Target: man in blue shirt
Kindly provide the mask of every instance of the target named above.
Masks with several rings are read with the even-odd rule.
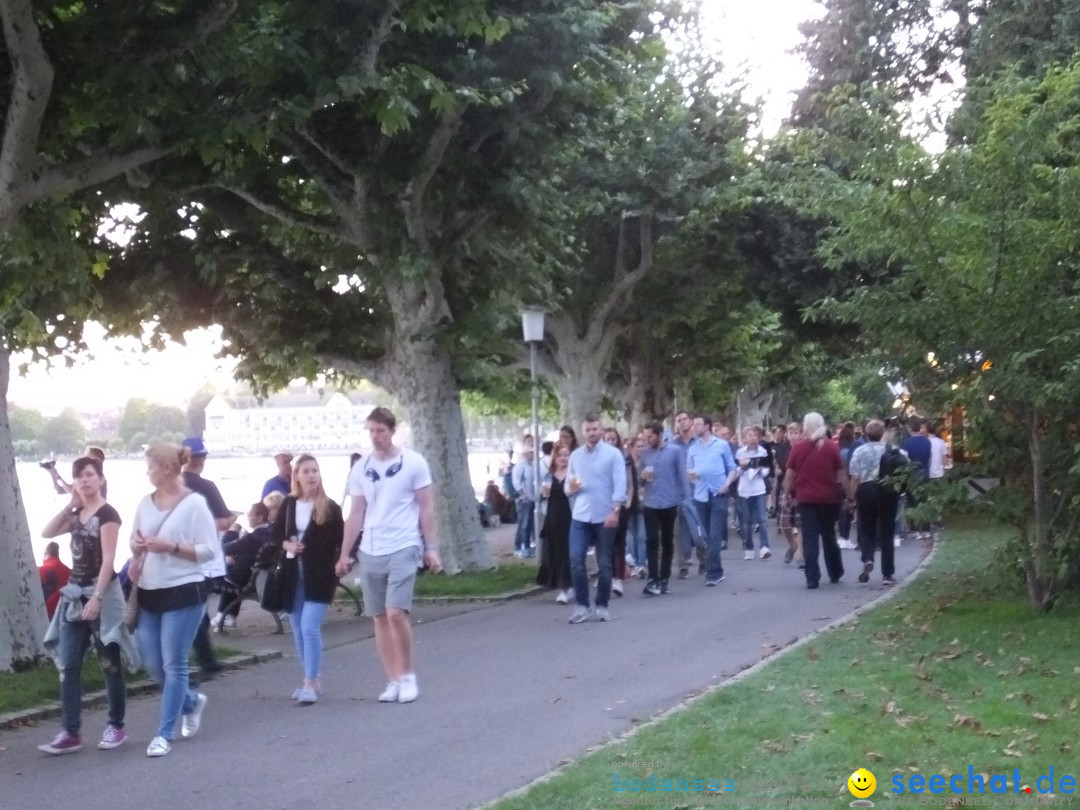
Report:
[[[599,572],[595,605],[596,621],[609,621],[608,609],[613,571],[613,546],[621,509],[625,501],[627,490],[626,467],[622,454],[617,448],[602,441],[603,429],[598,416],[589,413],[583,421],[584,444],[571,454],[568,467],[567,492],[571,501],[570,560],[576,606],[569,621],[574,625],[589,619],[589,584],[586,568],[586,556],[589,545],[594,545]]]
[[[729,444],[712,434],[712,419],[707,416],[696,416],[693,421],[695,440],[689,447],[687,464],[689,477],[694,489],[693,495],[696,507],[706,534],[707,549],[706,566],[706,586],[714,587],[725,579],[720,554],[727,541],[728,492],[732,483],[738,476],[738,468],[732,456]]]
[[[260,500],[273,492],[280,492],[287,497],[291,493],[292,483],[292,455],[283,451],[275,454],[274,460],[278,468],[278,473],[264,483]]]
[[[688,485],[684,454],[674,443],[663,444],[663,427],[659,421],[647,423],[643,431],[647,446],[642,455],[640,475],[643,484],[642,509],[645,523],[649,578],[644,590],[645,595],[654,596],[667,592],[674,552],[674,528],[680,505],[684,501]]]
[[[532,546],[534,530],[534,511],[537,491],[533,459],[533,445],[524,443],[519,449],[519,459],[512,469],[513,487],[517,494],[516,507],[518,520],[515,535],[515,556],[520,557],[535,556],[535,550]]]
[[[695,551],[698,559],[698,574],[705,574],[706,541],[704,529],[700,521],[691,488],[687,485],[680,505],[677,537],[680,553],[679,579],[687,578],[692,555]],[[675,416],[676,434],[669,442],[682,452],[684,468],[687,462],[687,452],[694,441],[693,420],[687,411],[679,411]]]

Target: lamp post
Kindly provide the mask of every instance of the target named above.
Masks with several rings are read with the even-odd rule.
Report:
[[[522,324],[524,340],[530,345],[531,413],[532,419],[534,483],[536,497],[534,501],[534,519],[532,543],[539,555],[540,509],[540,468],[541,438],[539,434],[538,404],[539,394],[537,371],[537,358],[539,344],[544,340],[545,326],[545,314],[542,310],[529,309],[522,311]]]

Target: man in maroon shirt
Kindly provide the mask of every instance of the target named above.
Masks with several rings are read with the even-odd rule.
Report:
[[[804,438],[792,447],[788,461],[784,484],[785,491],[793,495],[796,502],[801,523],[807,589],[817,589],[821,574],[818,551],[820,544],[830,582],[838,583],[844,573],[842,559],[836,536],[836,525],[847,484],[847,475],[844,463],[836,444],[826,439],[827,432],[823,418],[819,413],[811,412],[805,416],[803,424]]]
[[[59,558],[59,544],[55,542],[49,542],[45,547],[43,564],[39,567],[39,575],[43,590],[48,617],[52,619],[60,597],[60,589],[69,582],[70,570]]]

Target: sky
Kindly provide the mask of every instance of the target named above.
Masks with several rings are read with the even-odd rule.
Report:
[[[208,380],[222,391],[230,385],[235,362],[214,358],[221,345],[219,329],[188,332],[185,346],[173,345],[163,352],[142,352],[137,340],[106,341],[100,327],[90,324],[87,329],[88,354],[69,369],[61,362],[33,365],[26,377],[18,376],[18,367],[25,358],[13,358],[9,402],[53,415],[70,405],[83,414],[119,410],[128,399],[138,397],[168,405],[185,406],[193,394]],[[767,134],[774,130],[789,108],[794,92],[805,83],[805,68],[791,51],[799,41],[798,24],[819,14],[819,7],[811,0],[702,0],[702,19],[718,45],[725,66],[733,70],[744,65],[754,92],[764,100],[763,126]]]

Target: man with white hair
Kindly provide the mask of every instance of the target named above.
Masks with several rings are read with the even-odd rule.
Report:
[[[836,524],[847,483],[847,475],[844,463],[836,444],[827,440],[827,431],[823,417],[818,412],[810,412],[803,419],[804,438],[792,447],[784,483],[785,492],[794,496],[800,517],[805,565],[804,571],[808,589],[818,589],[821,574],[818,551],[820,544],[830,582],[835,584],[839,582],[844,572],[842,559],[836,536]]]

